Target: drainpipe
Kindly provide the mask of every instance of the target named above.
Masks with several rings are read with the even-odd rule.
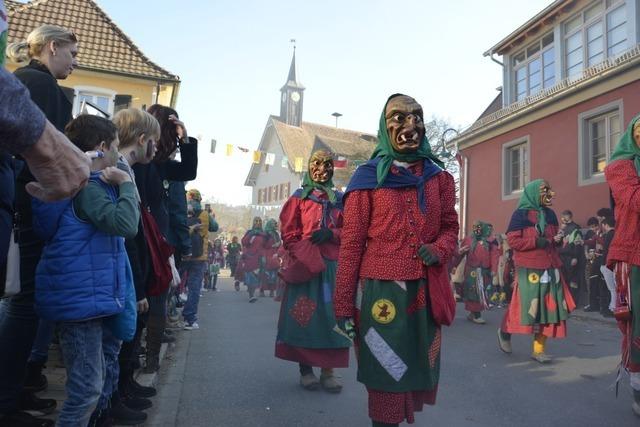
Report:
[[[460,232],[460,239],[463,239],[466,233],[467,217],[468,208],[467,204],[468,196],[467,198],[468,190],[468,180],[469,160],[467,156],[461,153],[460,154],[463,160],[463,180],[462,205],[462,210],[461,214],[462,218]]]
[[[500,66],[504,66],[504,64],[498,60],[493,57],[494,53],[492,51],[491,54],[489,56],[492,61],[500,65]]]

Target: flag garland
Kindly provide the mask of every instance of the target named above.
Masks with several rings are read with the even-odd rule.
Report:
[[[273,153],[260,150],[252,150],[248,148],[231,144],[224,144],[224,155],[230,157],[237,153],[237,149],[240,153],[237,154],[250,155],[252,163],[258,165],[263,163],[267,166],[271,166],[278,165],[283,168],[293,167],[294,172],[301,173],[306,170],[305,163],[306,159],[302,157],[297,157],[290,159],[286,156],[280,156]],[[335,155],[334,162],[335,169],[342,169],[347,168],[351,165],[356,167],[366,162],[366,160],[352,160],[340,155]],[[216,155],[216,149],[218,145],[216,140],[212,139],[211,142],[210,152]]]

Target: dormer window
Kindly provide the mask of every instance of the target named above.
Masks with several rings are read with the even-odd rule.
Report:
[[[563,26],[564,38],[565,68],[565,77],[579,77],[584,69],[602,62],[607,58],[616,56],[627,48],[627,36],[625,3],[621,0],[599,0],[565,22]]]
[[[516,100],[518,101],[523,99],[555,84],[555,60],[554,37],[553,33],[549,33],[517,54],[513,55],[513,66],[515,77]]]

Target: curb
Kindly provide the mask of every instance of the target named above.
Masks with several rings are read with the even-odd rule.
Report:
[[[570,314],[570,319],[576,319],[582,321],[592,321],[614,327],[617,327],[617,324],[614,318],[606,318],[599,314],[589,314],[582,312],[576,313],[575,311]]]

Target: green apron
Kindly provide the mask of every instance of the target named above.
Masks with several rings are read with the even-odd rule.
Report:
[[[400,282],[366,279],[364,286],[361,304],[358,343],[358,381],[375,390],[390,392],[403,392],[436,389],[439,378],[441,334],[432,317],[429,306],[427,285],[425,280],[419,280]]]

